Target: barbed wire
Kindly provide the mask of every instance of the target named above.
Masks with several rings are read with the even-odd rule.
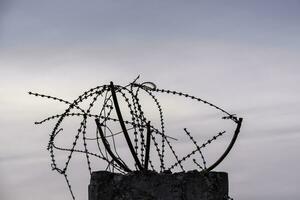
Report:
[[[49,150],[52,170],[56,171],[64,176],[72,197],[75,200],[75,196],[72,190],[71,184],[68,177],[68,169],[72,158],[74,154],[84,154],[86,159],[86,163],[90,176],[92,172],[92,157],[102,160],[106,165],[105,169],[112,172],[117,171],[122,174],[137,170],[142,171],[147,171],[150,164],[151,170],[159,172],[169,172],[176,169],[185,173],[185,164],[187,160],[191,159],[198,168],[200,172],[206,172],[211,170],[217,166],[226,156],[232,147],[239,132],[242,121],[242,119],[209,102],[197,97],[184,93],[172,90],[159,89],[153,82],[136,83],[139,77],[125,86],[116,85],[112,82],[107,85],[98,86],[85,92],[73,101],[69,101],[48,95],[31,92],[29,94],[37,97],[46,98],[63,103],[68,107],[62,113],[50,116],[34,123],[41,124],[51,121],[56,120],[55,125],[51,132],[47,148]],[[175,95],[193,100],[215,109],[223,114],[223,119],[230,120],[237,126],[230,144],[220,158],[214,163],[208,166],[202,150],[227,132],[223,131],[217,133],[212,137],[200,145],[194,138],[191,133],[184,128],[185,133],[196,148],[180,158],[173,145],[172,141],[178,139],[166,134],[165,127],[164,113],[162,105],[156,96],[156,93]],[[64,134],[63,122],[67,119],[76,117],[79,121],[79,127],[74,132],[72,144],[68,147],[57,146],[56,142],[58,135]],[[155,127],[150,121],[148,116],[144,109],[140,99],[140,93],[146,94],[153,100],[159,115],[159,127]],[[116,142],[121,134],[123,134],[133,161],[132,163],[126,163],[124,158],[120,155],[120,150],[117,146]],[[55,157],[56,151],[67,152],[67,157],[66,162],[62,165],[56,161]],[[165,161],[167,150],[176,160],[168,165]],[[87,136],[92,132],[87,124],[94,123],[96,130],[94,136]],[[151,145],[156,152],[159,163],[159,167],[155,167],[155,154],[151,153]],[[92,142],[96,142],[98,152],[93,152],[88,145]],[[202,166],[193,157],[198,152],[202,161]],[[122,131],[112,130],[118,123]],[[79,140],[82,140],[82,148],[78,147]],[[119,102],[122,102],[122,111]],[[87,109],[83,107],[87,105]],[[168,159],[172,158],[168,155]]]

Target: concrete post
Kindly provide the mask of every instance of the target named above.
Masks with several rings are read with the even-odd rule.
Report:
[[[224,197],[228,195],[228,175],[224,172],[210,172],[205,175],[198,172],[197,171],[183,172],[171,174],[151,172],[135,172],[124,175],[103,171],[92,172],[89,188],[89,200],[224,200]]]

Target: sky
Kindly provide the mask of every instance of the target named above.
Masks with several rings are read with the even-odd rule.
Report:
[[[299,186],[300,175],[296,172],[300,167],[299,153],[300,135],[300,66],[300,12],[300,0],[208,1],[195,0],[181,1],[171,1],[117,0],[111,1],[55,0],[49,1],[27,0],[0,0],[0,145],[0,199],[7,200],[26,199],[71,199],[62,176],[50,170],[50,161],[46,147],[52,126],[48,124],[44,126],[36,126],[33,122],[55,113],[59,113],[64,109],[62,105],[29,96],[28,91],[38,92],[72,100],[89,88],[113,82],[125,85],[140,75],[142,81],[153,81],[158,87],[184,91],[212,102],[244,119],[240,136],[232,151],[223,163],[217,167],[216,171],[227,171],[229,175],[230,195],[237,200],[269,199],[276,200],[286,199],[295,200],[300,198]],[[89,177],[77,176],[73,181],[79,184],[76,189],[79,199],[87,199],[87,186]],[[174,117],[181,114],[174,111]]]

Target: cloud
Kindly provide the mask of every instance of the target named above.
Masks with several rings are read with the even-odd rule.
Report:
[[[24,1],[0,1],[0,71],[1,149],[4,154],[0,157],[1,177],[1,198],[10,200],[23,198],[32,199],[33,190],[43,200],[49,193],[57,196],[48,199],[65,199],[70,198],[62,178],[51,173],[45,148],[52,125],[47,123],[44,127],[34,127],[33,122],[51,114],[64,110],[65,106],[26,95],[29,90],[72,100],[89,88],[108,83],[112,80],[117,84],[125,85],[141,74],[141,81],[154,81],[159,88],[173,89],[189,93],[212,102],[221,107],[244,118],[242,129],[235,147],[227,159],[218,169],[230,172],[231,192],[236,199],[299,199],[296,186],[299,177],[285,170],[289,166],[298,169],[300,164],[297,159],[299,152],[299,99],[300,70],[299,65],[299,3],[295,1],[284,2],[280,1],[257,1],[245,2],[227,1],[226,3],[197,1],[184,2],[172,1],[130,1],[122,2],[92,1],[88,3],[79,0],[42,2],[34,0]],[[170,113],[171,119],[180,119],[180,114],[184,114],[189,125],[197,127],[199,114],[193,110],[182,113],[178,112],[174,103]],[[74,183],[80,185],[81,179],[76,177]],[[215,115],[205,115],[205,119],[210,120]],[[80,195],[85,196],[86,186]],[[273,181],[278,174],[279,182]],[[83,166],[77,170],[87,170]]]

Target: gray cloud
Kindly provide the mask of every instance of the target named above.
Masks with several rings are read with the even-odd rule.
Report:
[[[78,0],[72,1],[21,1],[13,0],[0,2],[1,31],[0,58],[0,112],[1,140],[0,151],[4,153],[0,156],[1,179],[1,198],[9,200],[21,198],[31,200],[34,191],[41,200],[49,194],[58,195],[47,199],[68,199],[69,195],[61,176],[51,173],[45,148],[52,123],[37,127],[32,124],[35,121],[64,110],[64,106],[54,102],[37,99],[27,95],[29,90],[72,100],[90,87],[106,84],[111,80],[119,84],[126,84],[140,74],[142,81],[153,81],[160,87],[184,91],[212,102],[237,115],[245,118],[240,137],[232,153],[217,170],[227,170],[230,175],[230,192],[235,199],[299,199],[299,193],[297,188],[299,176],[284,170],[287,166],[300,167],[298,145],[300,141],[298,120],[300,111],[299,102],[300,68],[299,49],[299,1],[225,1],[191,1],[187,2],[171,1],[92,1],[88,3]],[[202,119],[200,114],[193,112],[189,119],[186,112],[189,128],[197,131],[198,116]],[[86,193],[86,186],[80,188],[81,179],[74,177],[74,183],[78,185],[79,195],[84,198]],[[175,121],[181,118],[179,111],[170,114]],[[210,120],[215,115],[205,115],[205,119]],[[82,165],[78,170],[86,170]],[[274,180],[278,174],[278,182]]]
[[[271,45],[278,44],[295,46],[295,40],[299,45],[299,40],[294,32],[299,31],[299,26],[294,26],[299,16],[298,12],[299,3],[291,1],[287,2],[273,1],[256,1],[246,2],[230,1],[222,3],[212,1],[208,2],[202,1],[179,2],[169,1],[160,2],[136,1],[122,2],[94,1],[90,3],[84,3],[80,1],[64,2],[59,1],[43,2],[31,0],[29,1],[12,1],[12,9],[7,14],[3,33],[4,35],[3,43],[9,45],[57,45],[66,46],[85,43],[101,45],[105,40],[110,42],[125,39],[131,39],[140,41],[167,40],[171,38],[191,39],[196,40],[200,38],[205,40],[234,41],[249,43],[253,42]],[[289,37],[285,37],[285,33],[289,33]]]

